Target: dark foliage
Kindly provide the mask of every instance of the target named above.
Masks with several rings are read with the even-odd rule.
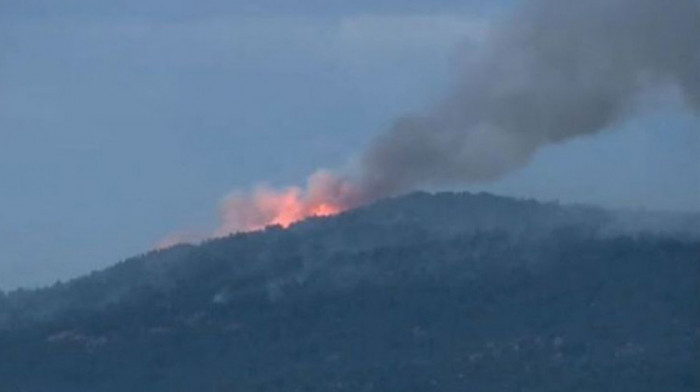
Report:
[[[612,213],[597,209],[512,200],[489,195],[413,194],[328,219],[312,219],[286,230],[276,228],[143,255],[82,278],[45,289],[0,294],[0,390],[9,392],[312,391],[695,391],[700,390],[700,242],[686,237],[611,231]]]

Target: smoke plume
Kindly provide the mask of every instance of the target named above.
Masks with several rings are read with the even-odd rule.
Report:
[[[597,133],[626,118],[640,93],[669,84],[677,86],[691,109],[700,110],[700,5],[697,0],[592,0],[580,1],[539,0],[529,2],[508,20],[492,31],[485,44],[464,66],[449,96],[430,114],[402,118],[373,144],[362,160],[361,187],[371,199],[426,186],[493,180],[527,163],[539,147],[584,135]]]
[[[273,223],[285,225],[310,215],[327,215],[376,199],[432,185],[445,185],[492,181],[527,163],[540,147],[603,131],[634,113],[634,102],[641,94],[668,85],[676,87],[690,110],[700,110],[700,3],[696,0],[587,0],[583,1],[536,0],[525,3],[509,18],[493,28],[482,46],[466,57],[447,97],[429,113],[402,117],[361,156],[358,167],[343,175],[322,172],[311,177],[307,189],[295,188],[279,191],[260,189],[250,194],[237,194],[224,201],[223,223],[217,234],[260,227]]]

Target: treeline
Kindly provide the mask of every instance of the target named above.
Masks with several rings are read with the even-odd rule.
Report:
[[[18,291],[0,296],[0,384],[6,392],[73,391],[169,391],[507,391],[615,390],[620,391],[696,391],[700,386],[698,348],[700,341],[700,241],[647,234],[610,234],[608,211],[519,201],[487,195],[415,195],[388,201],[332,219],[310,220],[285,231],[278,228],[143,255],[82,278],[45,289]]]

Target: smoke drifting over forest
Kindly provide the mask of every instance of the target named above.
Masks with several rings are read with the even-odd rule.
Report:
[[[268,190],[236,195],[223,202],[223,224],[217,234],[248,229],[281,222],[280,217],[291,215],[298,218],[313,215],[322,204],[321,215],[346,209],[377,199],[432,185],[448,185],[492,181],[527,163],[540,147],[603,131],[635,113],[635,102],[640,95],[671,86],[678,90],[689,110],[697,112],[700,108],[700,7],[698,0],[590,0],[579,2],[564,2],[557,0],[533,0],[525,3],[513,14],[493,27],[483,45],[467,55],[447,96],[428,113],[407,115],[395,121],[393,127],[379,137],[361,157],[358,165],[339,174],[324,171],[311,177],[308,190],[296,187],[280,191]]]

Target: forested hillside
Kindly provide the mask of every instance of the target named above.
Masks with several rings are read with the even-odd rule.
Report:
[[[700,387],[700,245],[697,235],[700,219],[692,215],[620,213],[596,208],[517,200],[485,194],[436,194],[415,193],[328,218],[307,220],[284,230],[278,227],[145,254],[71,281],[36,290],[20,290],[0,295],[0,390],[9,392],[372,391],[697,391]]]

